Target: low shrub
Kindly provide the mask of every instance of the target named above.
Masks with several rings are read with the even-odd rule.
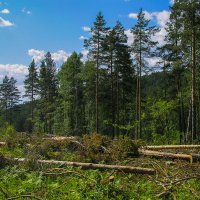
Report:
[[[113,160],[120,160],[130,156],[132,157],[136,157],[139,156],[139,152],[138,151],[139,147],[143,146],[144,144],[144,142],[139,140],[132,140],[128,138],[123,138],[125,139],[113,140],[112,142],[108,149],[109,152],[112,159]]]
[[[97,162],[107,160],[109,155],[108,154],[107,150],[106,150],[109,143],[110,143],[110,139],[107,137],[96,133],[92,133],[92,134],[85,135],[82,142],[85,150],[83,151],[82,152],[83,155],[88,161],[93,162]]]

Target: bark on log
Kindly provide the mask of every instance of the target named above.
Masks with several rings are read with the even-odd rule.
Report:
[[[161,158],[159,157],[164,158],[177,159],[190,161],[192,163],[194,160],[195,162],[195,157],[192,156],[194,155],[182,154],[178,154],[163,152],[154,151],[141,149],[139,151],[140,154],[148,156],[156,157]],[[196,155],[195,155],[196,157],[198,156]],[[199,156],[200,158],[200,155]]]
[[[93,170],[99,169],[100,170],[115,170],[120,171],[126,173],[144,174],[155,174],[155,169],[151,168],[145,168],[128,166],[110,165],[98,164],[90,163],[72,162],[65,161],[47,160],[37,160],[38,165],[39,164],[54,165],[68,166],[75,167],[81,167],[81,169],[90,170],[90,169]],[[18,163],[24,163],[28,161],[24,158],[16,158],[12,159],[8,159],[11,161],[14,161]]]
[[[164,145],[162,146],[147,146],[143,147],[143,149],[154,150],[159,150],[174,149],[200,149],[200,145]]]
[[[6,142],[0,142],[0,146],[5,146],[6,144]]]
[[[43,138],[43,140],[48,140],[59,141],[72,140],[76,140],[76,138],[75,137],[71,137],[57,136],[53,136],[51,137]]]

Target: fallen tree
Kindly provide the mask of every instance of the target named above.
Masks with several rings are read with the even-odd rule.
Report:
[[[196,161],[200,161],[200,154],[194,154],[188,155],[190,154],[177,154],[164,152],[154,151],[149,150],[139,149],[139,153],[142,155],[155,157],[160,158],[168,158],[173,159],[186,160],[192,163],[192,162]]]
[[[6,144],[6,142],[0,142],[0,146],[5,146]]]
[[[143,147],[143,149],[154,150],[161,150],[176,149],[200,149],[200,145],[163,145],[161,146],[147,146]]]
[[[128,173],[143,174],[155,174],[155,169],[151,168],[145,168],[128,166],[114,165],[110,165],[98,164],[90,163],[72,162],[65,161],[47,160],[36,160],[36,163],[40,164],[49,165],[56,165],[63,166],[80,167],[81,169],[88,170],[115,170],[120,171],[124,173]],[[29,161],[28,159],[22,158],[7,158],[8,161],[19,163],[25,163]]]
[[[53,137],[46,137],[41,139],[46,140],[58,141],[71,140],[76,140],[76,138],[72,136],[73,137],[56,136],[51,136]]]

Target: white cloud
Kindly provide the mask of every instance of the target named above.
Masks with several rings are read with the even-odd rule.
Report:
[[[152,15],[154,14],[147,11],[144,11],[145,17],[145,19],[150,20],[152,20],[154,15]]]
[[[138,13],[129,13],[128,17],[133,19],[137,19]]]
[[[52,54],[51,52],[52,58],[55,62],[57,66],[59,66],[63,64],[68,58],[71,54],[69,53],[64,52],[66,51],[60,50],[56,52],[52,52]],[[30,49],[29,51],[28,49],[28,54],[31,58],[35,60],[36,63],[40,63],[44,58],[46,53],[46,51],[42,50]]]
[[[30,49],[29,51],[28,49],[28,54],[31,58],[35,60],[36,63],[39,63],[44,59],[45,55],[46,52],[42,50],[40,50]]]
[[[145,59],[148,63],[150,67],[157,67],[155,66],[159,67],[160,66],[159,62],[163,61],[161,59],[157,57],[152,57],[154,58],[147,58]]]
[[[160,28],[160,31],[153,36],[153,40],[158,42],[160,46],[165,44],[165,40],[164,40],[167,33],[165,29],[166,27],[167,22],[169,21],[170,13],[169,11],[164,10],[160,12],[153,12],[151,13],[147,11],[144,11],[145,15],[145,18],[149,20],[154,20]],[[129,40],[128,44],[131,44],[133,40],[133,37],[129,30],[126,31]],[[137,14],[135,13],[130,13],[128,18],[137,19]]]
[[[28,73],[28,69],[27,66],[19,64],[0,64],[0,73],[6,75],[10,76],[14,76],[18,75],[21,76],[21,75],[23,76],[27,74]]]
[[[170,12],[165,10],[164,10],[160,12],[153,12],[143,11],[145,15],[145,19],[150,20],[156,20],[157,25],[159,25],[161,27],[165,27],[167,22],[168,21],[170,16]],[[128,16],[128,17],[133,19],[137,19],[137,15],[139,14],[135,13],[130,13]]]
[[[67,60],[71,54],[69,53],[64,52],[66,51],[60,50],[57,52],[52,53],[52,58],[55,62],[57,65],[58,66],[62,65],[63,63],[67,61]]]
[[[173,5],[174,4],[174,0],[170,0],[170,4]]]
[[[0,12],[3,14],[9,14],[11,12],[7,9],[4,9]]]
[[[156,18],[157,24],[161,27],[166,27],[166,24],[169,20],[170,16],[170,12],[165,10],[161,11],[163,12],[153,12],[152,15],[153,16]]]
[[[17,84],[16,84],[19,90],[23,95],[24,91],[24,88],[23,83],[25,78],[25,75],[29,74],[28,73],[28,67],[24,65],[20,64],[0,64],[0,82],[2,82],[3,78],[7,75],[9,77],[13,77],[17,80]]]
[[[33,14],[32,13],[31,11],[26,9],[27,8],[23,8],[21,11],[26,14],[29,15]]]
[[[86,32],[90,32],[91,30],[91,28],[86,26],[84,26],[83,25],[82,30]]]
[[[165,43],[165,37],[167,34],[166,30],[164,30],[166,29],[162,27],[161,29],[160,27],[160,31],[153,36],[153,40],[158,42],[159,47],[160,46],[163,46]]]
[[[132,45],[132,44],[134,40],[134,35],[132,34],[130,29],[129,29],[125,31],[125,35],[126,34],[128,38],[128,42],[127,43],[129,46]]]
[[[11,22],[2,18],[1,16],[0,18],[0,27],[6,27],[13,26],[15,25]]]
[[[88,38],[84,36],[80,36],[79,39],[79,40],[83,40],[88,39]]]
[[[81,62],[85,62],[87,59],[89,52],[88,50],[83,48],[83,51],[82,49],[81,53],[83,56],[81,60],[83,61]]]
[[[145,15],[145,17],[144,15],[145,19],[150,20],[153,18],[152,13],[150,13],[147,11],[143,11]],[[138,17],[138,13],[129,13],[128,17],[133,19],[137,19]]]

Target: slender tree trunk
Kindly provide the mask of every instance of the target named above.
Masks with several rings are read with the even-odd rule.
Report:
[[[111,52],[111,61],[110,63],[111,67],[110,65],[111,69],[111,93],[112,109],[112,138],[115,138],[115,125],[114,127],[115,121],[115,109],[114,94],[114,82],[113,67],[113,52]]]
[[[188,119],[187,119],[187,131],[186,131],[186,138],[185,138],[185,143],[187,144],[188,143],[188,136],[189,136],[190,125],[191,123],[190,122],[191,122],[191,110],[193,110],[191,108],[189,109],[189,113],[188,113]],[[190,102],[191,103],[191,102]],[[190,107],[191,107],[191,106]]]
[[[176,78],[177,80],[177,86],[178,102],[179,102],[178,107],[179,123],[180,139],[180,144],[182,144],[183,140],[183,134],[184,130],[183,125],[183,118],[182,103],[182,99],[181,84],[181,75],[179,71]]]
[[[96,104],[96,133],[99,133],[99,54],[100,46],[99,48],[100,44],[99,37],[98,38],[98,44],[97,51],[96,66],[96,98],[95,96]]]
[[[116,82],[117,80],[117,91],[116,94],[117,92],[116,102],[116,106],[117,110],[116,108],[117,114],[117,126],[116,133],[118,137],[119,135],[119,66],[117,65],[116,71],[117,69],[116,76],[117,74],[116,80],[117,78]]]
[[[183,140],[184,138],[184,144],[186,144],[186,121],[185,112],[185,108],[183,100],[183,99],[181,96],[182,101],[181,104],[182,116],[183,130],[184,135]],[[181,95],[182,96],[182,92]]]
[[[31,98],[31,132],[33,132],[33,120],[34,118],[33,113],[34,107],[33,102],[34,104],[34,93],[33,89],[34,91],[33,86],[33,78],[32,80],[32,85]]]
[[[135,139],[138,139],[139,134],[138,136],[138,132],[139,128],[138,130],[139,125],[138,124],[139,120],[138,116],[139,116],[138,112],[139,102],[139,68],[137,64],[137,77],[136,92],[136,123],[137,121],[136,125],[135,134]]]
[[[193,12],[193,19],[192,26],[193,24],[192,37],[192,126],[191,133],[192,139],[192,143],[197,139],[196,126],[196,32],[195,28],[196,30],[195,24],[196,26],[195,17],[195,12]]]
[[[141,44],[141,40],[140,43],[140,57],[139,72],[139,80],[138,84],[139,82],[138,91],[138,99],[139,105],[138,109],[139,119],[139,137],[141,140],[142,136],[142,130],[141,115],[141,83],[142,67],[142,55]]]
[[[122,106],[123,112],[123,116],[122,123],[123,121],[123,126],[125,126],[125,96],[124,87],[122,90]],[[126,133],[124,129],[122,130],[123,138],[124,139]]]

